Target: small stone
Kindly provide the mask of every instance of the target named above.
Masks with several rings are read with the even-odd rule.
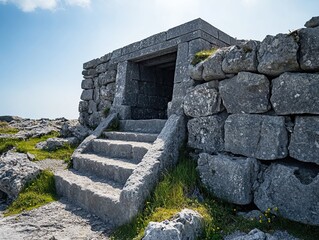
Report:
[[[93,87],[93,83],[92,79],[84,79],[83,81],[82,79],[81,88],[84,89],[92,89]]]
[[[80,100],[92,100],[93,98],[93,90],[91,89],[89,90],[83,90],[83,91],[80,98],[82,99]]]

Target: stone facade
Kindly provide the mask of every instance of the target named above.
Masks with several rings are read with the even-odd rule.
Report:
[[[188,145],[199,152],[198,169],[202,181],[214,195],[232,203],[243,205],[254,202],[260,210],[277,209],[274,213],[295,221],[319,226],[318,189],[319,167],[319,90],[318,53],[319,26],[315,17],[306,27],[288,34],[279,34],[275,36],[267,36],[262,42],[254,41],[241,41],[235,46],[221,48],[208,58],[194,66],[189,66],[189,75],[195,83],[195,87],[189,89],[184,100],[184,113],[190,118],[188,122]]]
[[[213,47],[225,47],[236,43],[236,40],[208,23],[199,18],[192,21],[173,28],[116,50],[101,57],[90,61],[83,64],[83,79],[81,86],[83,90],[79,107],[80,114],[79,119],[80,123],[91,128],[95,128],[110,111],[119,113],[121,119],[138,119],[159,118],[164,119],[174,113],[183,114],[183,99],[188,88],[194,85],[187,72],[190,58],[193,54],[203,49],[209,49]]]

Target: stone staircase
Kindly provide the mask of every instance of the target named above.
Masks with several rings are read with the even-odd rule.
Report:
[[[121,204],[121,193],[127,181],[152,145],[163,128],[165,124],[166,120],[153,119],[151,120],[122,120],[119,124],[119,131],[105,131],[97,138],[93,138],[81,152],[73,155],[73,169],[57,172],[55,177],[57,190],[58,194],[65,197],[72,202],[79,206],[100,217],[105,221],[115,225],[119,225],[124,223],[120,216],[125,215],[129,206]]]

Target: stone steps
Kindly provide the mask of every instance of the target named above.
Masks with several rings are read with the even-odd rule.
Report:
[[[126,181],[136,167],[136,164],[131,163],[126,159],[119,159],[109,158],[95,154],[83,154],[76,156],[73,160],[73,168],[81,172],[89,172],[99,177],[109,179],[124,185]]]
[[[156,139],[158,135],[159,134],[153,133],[147,133],[129,132],[104,132],[103,135],[103,137],[107,139],[118,140],[127,141],[142,142],[153,143]]]
[[[122,186],[116,183],[92,176],[76,171],[62,171],[55,173],[55,177],[56,187],[58,195],[63,196],[70,200],[72,202],[88,211],[93,213],[98,216],[102,219],[106,221],[110,221],[110,219],[115,219],[114,223],[116,224],[116,220],[120,209],[119,206],[119,200]]]
[[[127,180],[136,168],[138,164],[156,139],[159,133],[165,124],[166,120],[130,120],[120,121],[120,132],[103,132],[100,138],[92,138],[85,148],[73,155],[73,170],[69,171],[61,171],[56,174],[56,184],[58,194],[64,196],[74,203],[95,214],[105,221],[109,221],[115,225],[119,225],[123,223],[123,215],[128,214],[124,211],[128,211],[125,206],[121,206],[120,201],[121,192]]]
[[[124,141],[116,140],[94,139],[91,144],[91,150],[92,152],[97,154],[115,158],[133,159],[133,162],[138,163],[143,157],[146,153],[148,149],[151,145],[150,143],[140,142]]]
[[[120,130],[126,132],[130,132],[149,133],[160,133],[164,126],[166,122],[166,120],[160,119],[151,119],[149,120],[121,120],[119,126],[120,124]]]

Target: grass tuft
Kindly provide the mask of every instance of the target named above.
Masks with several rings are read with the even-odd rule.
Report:
[[[14,134],[18,132],[19,132],[19,130],[15,128],[8,126],[10,125],[6,122],[4,122],[0,121],[0,134]]]
[[[223,239],[223,235],[232,233],[237,230],[248,232],[255,228],[258,228],[263,231],[271,232],[275,230],[286,230],[290,233],[302,239],[309,240],[318,239],[319,233],[319,227],[315,227],[302,224],[283,219],[279,217],[270,216],[270,212],[264,213],[269,216],[268,221],[254,220],[249,220],[236,215],[236,211],[243,211],[242,207],[227,203],[220,200],[209,194],[201,185],[196,169],[196,163],[188,158],[187,154],[184,150],[176,168],[166,173],[163,178],[156,187],[151,197],[147,200],[143,211],[128,224],[122,226],[115,230],[110,239],[117,240],[142,239],[144,235],[144,231],[150,221],[155,221],[159,222],[171,218],[184,208],[189,208],[199,212],[204,217],[204,227],[202,235],[199,239],[215,239]]]
[[[44,170],[39,174],[37,178],[27,184],[25,188],[22,190],[17,199],[12,202],[6,211],[4,215],[7,216],[20,213],[25,210],[30,210],[41,206],[46,204],[57,200],[56,190],[55,186],[54,175],[50,171]]]
[[[200,51],[195,54],[191,63],[194,66],[200,62],[206,59],[210,56],[214,54],[218,49],[219,48],[211,48],[213,49],[205,50]]]

